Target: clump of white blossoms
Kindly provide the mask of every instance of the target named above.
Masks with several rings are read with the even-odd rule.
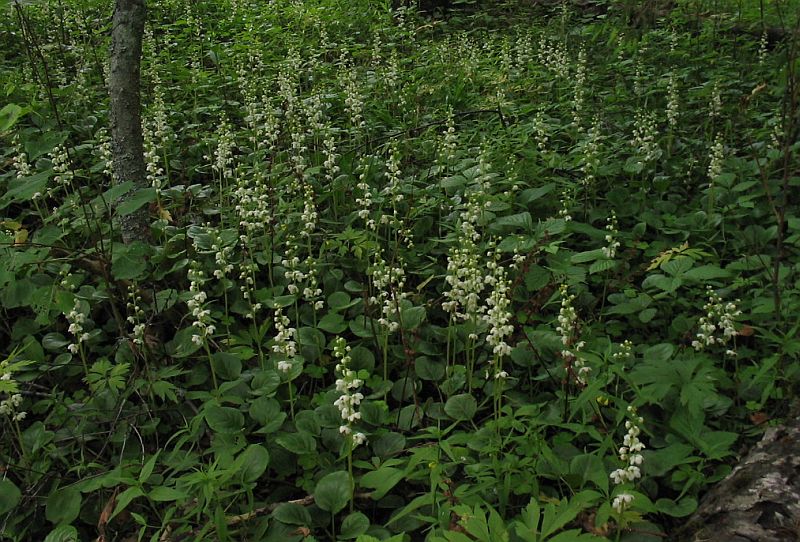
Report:
[[[541,153],[546,151],[548,147],[548,142],[549,138],[548,133],[548,127],[542,109],[539,109],[533,117],[532,126],[538,151]]]
[[[679,103],[678,82],[677,77],[674,72],[671,71],[668,84],[667,95],[666,116],[668,125],[672,130],[677,129],[679,117]]]
[[[69,324],[68,332],[76,338],[75,342],[69,345],[68,350],[73,354],[79,353],[80,344],[88,340],[89,334],[84,331],[84,325],[88,319],[83,311],[83,304],[76,296],[73,307],[65,316]]]
[[[625,421],[626,434],[623,440],[623,446],[618,449],[619,460],[626,463],[626,467],[617,469],[610,474],[611,480],[617,485],[634,482],[641,477],[641,467],[643,459],[641,451],[646,447],[639,438],[641,431],[640,427],[644,421],[642,417],[638,416],[635,408],[629,404],[627,408],[629,419]],[[626,493],[619,493],[612,502],[612,506],[619,514],[628,509],[633,500],[633,495]]]
[[[23,400],[23,396],[19,391],[19,387],[18,383],[14,378],[14,373],[33,362],[27,361],[11,361],[15,354],[13,353],[0,362],[0,394],[5,395],[4,399],[0,400],[0,415],[8,416],[12,422],[19,422],[25,419],[28,413],[20,409]]]
[[[481,260],[478,244],[481,238],[479,227],[484,205],[481,191],[473,191],[468,196],[466,207],[460,214],[458,244],[450,249],[448,257],[447,273],[445,279],[450,289],[443,294],[448,301],[442,302],[442,308],[455,318],[465,321],[475,321],[478,313],[478,309],[481,293],[485,287],[483,266]]]
[[[578,384],[586,386],[588,374],[591,370],[579,355],[585,345],[584,341],[579,340],[579,325],[577,313],[573,305],[576,295],[568,293],[568,288],[566,284],[562,284],[559,289],[562,298],[559,313],[557,331],[561,337],[562,347],[561,355],[564,360],[567,377],[573,377]]]
[[[16,178],[22,178],[31,175],[32,171],[31,165],[29,163],[28,158],[23,146],[19,140],[19,136],[15,134],[14,141],[14,147],[15,153],[12,159],[12,164],[16,172]]]
[[[658,134],[657,124],[655,115],[639,110],[635,115],[633,137],[630,143],[636,153],[641,159],[645,163],[651,162],[660,156],[657,138]]]
[[[513,333],[514,329],[511,323],[512,315],[509,309],[511,302],[509,295],[511,288],[511,282],[508,277],[506,270],[499,262],[499,255],[496,251],[492,251],[487,254],[487,261],[486,266],[490,272],[484,279],[490,292],[485,301],[485,305],[482,309],[482,318],[489,327],[486,342],[492,349],[492,357],[489,362],[492,371],[487,371],[487,378],[502,379],[508,377],[508,373],[502,369],[502,359],[511,353],[511,348],[505,340]]]
[[[369,173],[369,164],[367,160],[362,158],[362,160],[358,167],[359,173],[357,187],[361,194],[361,197],[356,197],[355,201],[359,208],[357,213],[360,219],[364,220],[367,228],[374,231],[377,227],[376,221],[370,217],[373,201],[373,193],[372,189],[367,181]]]
[[[290,326],[291,322],[287,316],[283,314],[282,309],[278,308],[275,312],[274,317],[274,324],[277,331],[272,348],[273,352],[279,355],[279,359],[277,365],[277,369],[284,373],[288,373],[293,367],[297,352],[297,346],[295,341],[296,329]]]
[[[63,145],[59,145],[50,153],[50,157],[52,164],[53,171],[55,174],[54,181],[57,185],[66,186],[71,185],[74,175],[70,164],[68,151]]]
[[[715,82],[712,89],[711,96],[709,103],[709,118],[713,120],[719,117],[721,113],[722,106],[721,91],[720,93],[719,83]]]
[[[235,147],[234,135],[227,118],[224,114],[220,117],[219,126],[219,135],[216,147],[214,151],[214,161],[212,165],[212,170],[216,172],[219,176],[220,181],[232,179],[234,175],[234,156],[233,154]]]
[[[397,320],[399,316],[399,308],[401,300],[408,296],[403,290],[405,283],[405,271],[402,265],[392,266],[384,260],[381,251],[376,254],[373,265],[368,268],[367,273],[372,279],[376,294],[369,299],[372,304],[380,304],[382,315],[379,322],[390,334],[399,330],[400,324]]]
[[[617,218],[615,213],[612,209],[611,216],[607,219],[607,223],[605,228],[608,233],[605,236],[606,246],[602,247],[602,252],[606,259],[614,259],[617,250],[620,246],[620,242],[616,238],[618,231],[618,227]]]
[[[350,349],[343,338],[337,337],[333,344],[333,353],[335,358],[339,360],[336,366],[336,371],[339,377],[336,381],[336,390],[341,394],[334,404],[339,410],[343,424],[339,428],[340,433],[349,438],[353,448],[366,442],[366,436],[360,432],[354,432],[353,424],[362,418],[358,408],[365,396],[357,390],[362,386],[363,382],[358,376],[356,372],[349,368],[351,362]]]
[[[196,330],[191,339],[194,344],[198,345],[202,345],[209,336],[213,335],[216,329],[213,323],[210,310],[204,306],[207,299],[207,293],[202,289],[207,280],[205,274],[196,261],[190,267],[187,273],[187,277],[190,282],[189,291],[191,295],[187,303],[189,309],[194,320],[192,325]]]
[[[698,351],[702,350],[709,346],[718,345],[725,345],[738,335],[735,325],[735,320],[741,313],[735,302],[723,302],[720,296],[713,292],[710,286],[707,286],[708,301],[704,306],[706,314],[699,319],[698,325],[699,329],[692,344],[693,348]],[[727,349],[726,354],[730,356],[736,356],[735,349]]]
[[[593,182],[597,171],[599,167],[600,157],[600,145],[601,139],[599,119],[595,119],[588,131],[586,137],[581,144],[583,148],[583,159],[581,169],[583,176],[582,182],[585,187],[590,186]]]
[[[585,106],[585,85],[587,77],[587,64],[586,51],[582,45],[578,53],[576,72],[574,78],[573,109],[573,122],[578,129],[582,129],[582,116]]]
[[[128,299],[127,306],[128,314],[126,321],[133,326],[132,331],[132,340],[134,344],[140,345],[144,345],[144,334],[146,329],[146,325],[143,321],[145,314],[141,306],[142,297],[135,284],[131,284],[128,289]]]
[[[707,172],[708,176],[711,181],[715,180],[722,172],[722,168],[724,157],[724,148],[722,134],[718,133],[712,146],[709,159],[709,164]]]

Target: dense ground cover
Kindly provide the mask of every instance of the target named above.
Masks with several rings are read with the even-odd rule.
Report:
[[[7,104],[0,113],[3,159],[0,163],[0,347],[0,532],[11,540],[341,540],[520,541],[660,540],[694,510],[703,491],[724,477],[765,426],[786,416],[797,385],[800,319],[796,41],[770,42],[761,25],[791,33],[797,4],[767,1],[762,12],[748,3],[683,1],[652,26],[636,27],[630,2],[538,5],[514,1],[432,17],[367,1],[150,2],[145,40],[142,89],[148,189],[112,184],[106,90],[109,6],[88,0],[33,2],[4,7],[1,58]],[[152,238],[123,244],[112,219],[146,209]]]

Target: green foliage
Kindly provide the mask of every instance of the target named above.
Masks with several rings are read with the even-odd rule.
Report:
[[[113,183],[104,65],[108,50],[108,5],[92,0],[21,2],[0,47],[5,103],[0,114],[0,312],[0,532],[10,540],[289,540],[558,542],[631,539],[640,532],[669,533],[695,510],[706,489],[730,472],[738,450],[786,414],[800,378],[800,218],[796,215],[797,112],[785,97],[796,76],[792,44],[760,40],[761,23],[780,25],[778,3],[766,2],[765,14],[736,2],[679,2],[671,12],[644,14],[631,2],[593,2],[592,10],[527,2],[453,2],[451,12],[426,15],[376,2],[291,1],[150,2],[143,57],[142,94],[148,187]],[[117,221],[139,211],[150,219],[150,237],[123,244]]]

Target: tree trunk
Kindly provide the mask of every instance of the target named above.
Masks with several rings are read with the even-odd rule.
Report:
[[[114,183],[134,182],[134,190],[145,187],[146,169],[144,162],[140,96],[140,68],[145,18],[145,0],[115,0],[112,28],[112,41],[110,55],[110,75],[109,79],[110,113],[114,174]],[[149,236],[149,223],[148,210],[145,206],[132,213],[116,218],[124,242],[129,243],[135,240],[146,240]]]
[[[767,429],[762,439],[734,469],[730,475],[711,490],[704,498],[699,508],[680,531],[671,539],[682,542],[793,542],[800,539],[800,419],[795,415],[784,425]]]

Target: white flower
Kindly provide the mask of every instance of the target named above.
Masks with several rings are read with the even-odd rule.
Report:
[[[617,513],[621,513],[629,507],[633,500],[633,495],[626,493],[621,493],[615,497],[613,501],[612,506]]]

